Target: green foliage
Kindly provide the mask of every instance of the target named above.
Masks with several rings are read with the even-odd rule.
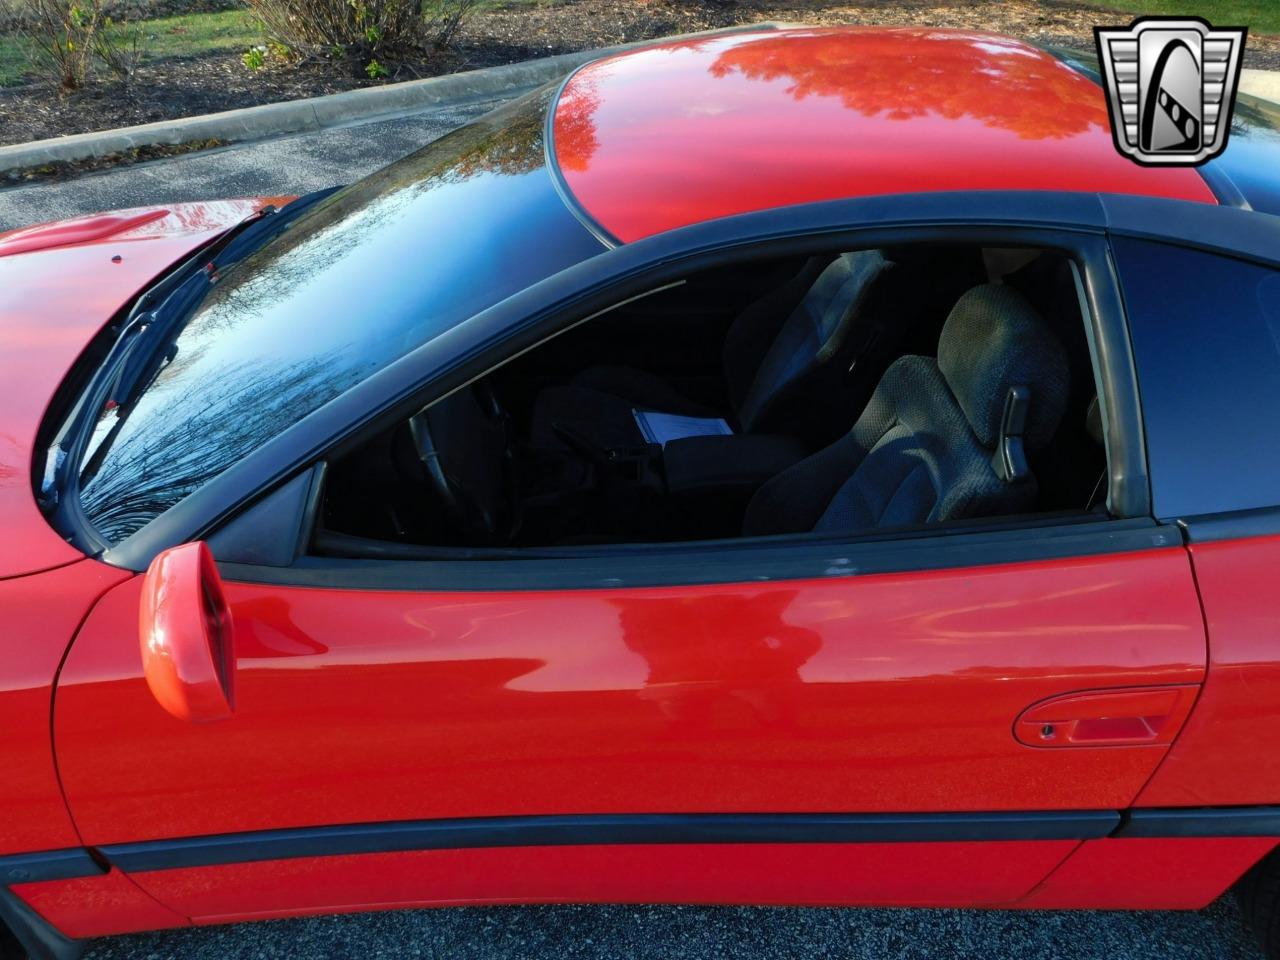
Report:
[[[389,72],[386,67],[379,63],[376,59],[372,59],[365,67],[365,72],[370,79],[379,79],[388,76]]]
[[[246,68],[251,71],[257,71],[263,69],[266,65],[266,52],[264,47],[250,47],[241,57],[242,62]]]

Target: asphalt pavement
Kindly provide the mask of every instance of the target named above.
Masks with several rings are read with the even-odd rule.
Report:
[[[502,101],[486,101],[439,109],[410,116],[283,137],[108,170],[60,182],[35,182],[0,190],[0,230],[113,209],[185,201],[303,193],[350,182],[402,156],[496,106]]]
[[[1077,912],[601,906],[454,908],[311,918],[184,930],[101,940],[88,953],[89,960],[249,960],[356,958],[447,958],[451,960],[739,960],[942,960],[1262,960],[1242,930],[1234,900],[1227,898],[1200,912]],[[430,141],[497,104],[493,101],[440,109],[404,118],[292,136],[107,171],[65,182],[39,183],[0,190],[0,230],[103,210],[165,202],[304,192],[350,181]]]

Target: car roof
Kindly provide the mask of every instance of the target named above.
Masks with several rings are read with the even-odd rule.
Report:
[[[1102,89],[1094,81],[1038,47],[997,35],[933,29],[819,28],[746,31],[648,47],[590,63],[570,77],[552,110],[553,153],[571,198],[603,231],[624,242],[717,217],[800,203],[881,194],[994,189],[1056,190],[1135,194],[1214,203],[1214,195],[1196,169],[1142,167],[1116,153]]]

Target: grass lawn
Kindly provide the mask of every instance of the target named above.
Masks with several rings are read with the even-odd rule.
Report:
[[[242,9],[222,12],[193,14],[143,21],[141,25],[145,31],[144,49],[147,59],[151,60],[229,50],[242,50],[261,41],[261,33],[253,18]],[[30,71],[27,40],[20,36],[0,35],[0,86],[17,84]]]
[[[1167,15],[1192,14],[1200,16],[1216,26],[1234,26],[1247,25],[1252,33],[1280,34],[1280,0],[1197,0],[1193,4],[1182,0],[1089,0],[1099,6],[1117,10],[1130,11],[1135,14],[1160,14]]]

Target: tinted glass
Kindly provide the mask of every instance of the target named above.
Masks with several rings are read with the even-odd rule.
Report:
[[[1113,244],[1123,288],[1136,358],[1156,516],[1166,519],[1280,505],[1280,288],[1280,272],[1237,260],[1146,241],[1116,239]]]
[[[226,270],[176,338],[176,354],[129,413],[97,470],[83,485],[82,502],[89,519],[109,541],[124,539],[235,462],[335,396],[454,325],[531,284],[604,249],[564,207],[545,166],[543,128],[551,90],[534,93],[323,200],[259,250]]]

